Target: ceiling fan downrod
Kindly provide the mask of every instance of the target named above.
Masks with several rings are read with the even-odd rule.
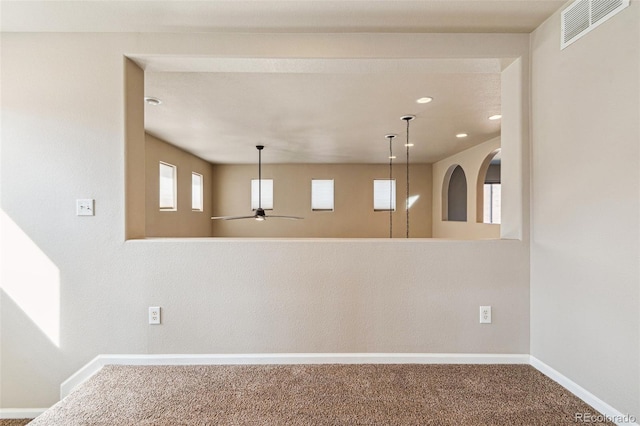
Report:
[[[259,221],[265,221],[265,215],[264,211],[261,206],[261,189],[262,185],[261,170],[261,153],[264,148],[264,145],[256,145],[256,149],[258,150],[259,156],[259,168],[258,191],[258,210],[257,208],[255,219]]]

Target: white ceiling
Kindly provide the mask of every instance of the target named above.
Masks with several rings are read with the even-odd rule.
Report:
[[[2,15],[0,19],[3,31],[68,32],[216,32],[220,31],[316,32],[474,32],[529,33],[566,2],[555,0],[421,0],[417,1],[383,0],[372,1],[360,0],[287,0],[281,1],[259,0],[206,0],[200,1],[184,0],[162,1],[158,0],[126,1],[109,0],[105,1],[1,0]]]
[[[388,163],[388,133],[398,133],[393,145],[398,162],[404,162],[405,124],[399,117],[410,113],[418,116],[411,124],[411,162],[432,162],[499,135],[501,122],[487,120],[488,116],[500,112],[500,74],[504,59],[380,60],[277,60],[246,58],[226,59],[224,63],[205,58],[182,58],[178,65],[141,57],[136,59],[145,70],[145,95],[159,98],[164,102],[159,106],[145,106],[145,127],[147,131],[214,163],[253,163],[256,159],[255,144],[266,145],[263,155],[264,162],[367,163]],[[564,1],[523,0],[471,1],[445,0],[431,1],[365,0],[205,1],[176,0],[172,1],[56,1],[0,0],[2,31],[47,32],[395,32],[407,33],[442,32],[530,32],[563,5]],[[421,96],[433,96],[433,103],[421,105],[414,102]],[[457,139],[455,134],[468,132],[469,138]]]
[[[417,116],[410,124],[411,161],[431,163],[499,135],[500,122],[486,119],[491,115],[500,112],[500,73],[340,73],[188,73],[146,72],[145,77],[145,94],[162,99],[161,106],[145,106],[145,127],[148,132],[214,163],[234,163],[255,162],[257,155],[253,147],[258,144],[265,145],[264,162],[339,163],[388,163],[389,145],[385,136],[390,133],[398,134],[392,145],[398,162],[405,162],[406,124],[400,117],[409,114]],[[429,95],[435,99],[429,104],[417,104],[416,99]],[[470,136],[459,140],[455,135],[464,132]]]

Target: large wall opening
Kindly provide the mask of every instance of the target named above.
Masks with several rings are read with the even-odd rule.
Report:
[[[255,119],[239,123],[247,134],[217,138],[225,143],[211,147],[199,141],[185,145],[190,138],[181,133],[184,126],[162,126],[158,123],[170,123],[177,108],[185,107],[183,97],[191,98],[196,87],[208,87],[208,83],[238,78],[245,84],[255,78],[254,92],[262,81],[286,82],[317,74],[317,64],[314,60],[282,61],[282,67],[268,72],[259,70],[273,65],[256,59],[252,66],[267,77],[246,77],[218,70],[224,64],[227,70],[247,65],[230,64],[221,58],[208,58],[198,63],[199,72],[191,72],[195,61],[159,61],[143,55],[127,60],[126,72],[136,77],[126,79],[143,86],[127,90],[127,105],[137,113],[143,96],[163,94],[163,106],[142,105],[143,126],[127,116],[128,141],[154,139],[162,141],[207,163],[211,170],[211,178],[196,169],[187,172],[203,174],[203,209],[196,212],[189,205],[189,215],[172,214],[172,218],[185,222],[197,216],[199,220],[206,217],[240,215],[250,213],[245,198],[250,199],[250,181],[257,178],[245,154],[253,156],[255,140],[265,139],[271,158],[264,163],[266,174],[281,176],[274,184],[274,205],[274,215],[287,214],[305,217],[305,222],[299,224],[270,222],[269,227],[257,228],[253,223],[211,222],[194,233],[184,223],[168,231],[154,225],[172,226],[170,220],[157,220],[171,216],[168,211],[152,212],[147,205],[143,220],[139,212],[129,208],[129,202],[142,191],[148,196],[152,190],[147,171],[147,188],[128,182],[127,219],[127,238],[183,236],[212,237],[285,237],[382,238],[389,235],[389,216],[370,209],[372,203],[371,180],[388,177],[386,162],[389,157],[385,137],[389,128],[396,131],[402,143],[407,135],[402,125],[385,104],[369,101],[368,115],[379,117],[371,122],[372,133],[362,138],[352,129],[360,127],[348,120],[340,125],[331,125],[323,115],[333,109],[327,105],[313,114],[320,129],[338,127],[338,133],[348,138],[332,145],[311,145],[320,149],[308,149],[298,141],[310,138],[303,135],[292,138],[285,122],[280,129],[256,131]],[[446,139],[430,129],[438,128],[437,100],[423,105],[416,102],[406,105],[407,111],[416,113],[417,119],[412,123],[411,140],[395,146],[393,179],[398,180],[398,188],[404,188],[404,146],[411,146],[411,198],[415,203],[410,210],[411,238],[427,238],[434,236],[432,164],[445,153],[450,155],[500,135],[501,125],[492,128],[485,123],[464,143],[442,151],[446,143],[435,143],[431,139]],[[499,112],[502,93],[503,66],[499,60],[487,59],[468,61],[421,59],[406,61],[407,69],[399,74],[393,61],[347,61],[326,59],[322,76],[338,88],[343,83],[336,75],[347,71],[374,86],[387,77],[393,83],[381,86],[412,93],[413,88],[400,83],[411,73],[421,73],[441,85],[457,86],[459,82],[452,75],[462,74],[473,82],[480,67],[494,85],[494,105],[486,114]],[[464,222],[478,213],[469,211],[469,177],[463,167],[452,170],[442,208],[444,221]],[[311,182],[315,179],[332,179],[335,183],[335,208],[329,212],[312,210],[311,205]],[[392,237],[404,237],[408,200],[398,199],[399,210],[390,215],[394,231]],[[228,92],[224,98],[226,109],[250,110],[241,97]],[[350,140],[373,140],[379,132],[381,141],[379,145],[368,144],[366,149],[349,148]],[[346,99],[358,99],[357,92],[338,89],[341,97],[332,99],[337,106]],[[139,176],[139,172],[128,158],[127,176]],[[187,87],[186,94],[175,93],[176,79]],[[237,120],[229,114],[221,123],[232,127]],[[192,127],[203,120],[195,110],[192,115]],[[454,117],[454,112],[461,109],[459,105],[444,115]],[[271,128],[278,119],[265,117]],[[355,171],[367,168],[371,171],[357,176]],[[196,74],[195,81],[180,74]],[[224,115],[220,110],[218,114],[209,114],[208,118]],[[237,69],[238,74],[247,73],[245,69]],[[364,175],[367,182],[357,183]],[[180,111],[181,122],[187,121]],[[326,93],[332,98],[333,88]],[[158,159],[172,164],[171,159]],[[322,134],[320,140],[331,139]],[[138,150],[128,147],[127,153]],[[165,83],[170,89],[161,89]],[[138,64],[138,71],[131,71]]]

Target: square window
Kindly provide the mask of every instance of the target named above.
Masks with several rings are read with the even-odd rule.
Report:
[[[311,207],[313,211],[334,211],[334,180],[328,180],[312,179],[311,184]]]
[[[374,211],[396,211],[396,183],[395,179],[375,179],[373,189],[373,197]]]

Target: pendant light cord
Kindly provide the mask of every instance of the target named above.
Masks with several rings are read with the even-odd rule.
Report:
[[[407,142],[406,140],[406,238],[409,238],[409,194],[410,189],[409,170],[409,122],[409,118],[406,121],[407,128],[406,133]]]
[[[389,135],[389,179],[390,193],[389,197],[390,202],[389,207],[389,238],[393,238],[393,193],[392,170],[392,161],[393,163],[392,145],[393,135]]]

